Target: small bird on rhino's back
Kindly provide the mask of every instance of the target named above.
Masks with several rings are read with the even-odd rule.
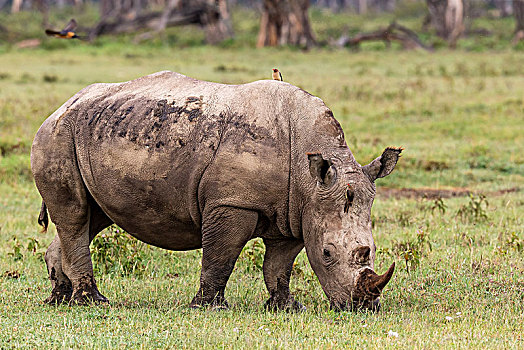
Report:
[[[75,32],[75,30],[77,26],[77,22],[73,19],[71,19],[65,27],[65,28],[60,31],[56,31],[48,29],[45,30],[46,35],[64,39],[81,39]]]
[[[277,68],[273,68],[273,71],[272,76],[273,80],[283,81],[282,75],[278,69]]]

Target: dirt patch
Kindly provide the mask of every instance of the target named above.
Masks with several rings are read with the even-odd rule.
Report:
[[[467,196],[470,194],[474,194],[477,192],[464,188],[439,189],[429,188],[398,188],[380,187],[377,191],[379,196],[389,198],[389,197],[400,198],[423,198],[432,199],[443,198],[462,197]],[[503,195],[509,193],[520,192],[521,189],[517,187],[499,190],[485,193],[486,196],[490,197]]]

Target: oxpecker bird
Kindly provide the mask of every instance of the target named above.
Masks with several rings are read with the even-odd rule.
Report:
[[[49,36],[53,36],[58,38],[69,39],[82,39],[73,31],[76,29],[77,25],[76,21],[73,19],[71,19],[64,29],[60,31],[57,31],[46,29],[45,33]]]
[[[282,75],[278,69],[277,68],[273,68],[273,71],[272,76],[273,80],[283,81]]]

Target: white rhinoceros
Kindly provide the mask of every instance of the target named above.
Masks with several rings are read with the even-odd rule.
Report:
[[[46,253],[46,261],[53,289],[47,302],[68,302],[108,301],[98,290],[94,280],[89,245],[96,234],[114,222],[145,243],[172,250],[203,249],[200,288],[191,303],[195,307],[205,305],[227,306],[224,290],[237,258],[245,244],[252,238],[261,237],[266,247],[263,269],[265,282],[270,294],[267,306],[273,309],[300,309],[304,307],[290,296],[289,281],[294,259],[304,246],[310,263],[333,307],[343,309],[355,306],[378,309],[380,293],[393,274],[394,264],[382,277],[373,272],[376,249],[372,235],[370,213],[375,193],[374,181],[391,173],[402,149],[387,148],[382,155],[366,166],[360,166],[345,143],[342,128],[322,100],[288,83],[270,80],[238,85],[226,85],[196,80],[173,72],[161,72],[127,82],[112,84],[94,84],[80,91],[48,118],[39,129],[32,146],[31,163],[36,185],[43,199],[39,222],[47,228],[47,210],[57,229],[57,235]]]

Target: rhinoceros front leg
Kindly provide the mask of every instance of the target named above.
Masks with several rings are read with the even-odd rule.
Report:
[[[289,288],[290,278],[294,260],[305,244],[302,241],[294,239],[264,239],[264,243],[266,247],[266,251],[264,259],[263,268],[264,278],[266,286],[270,294],[270,297],[265,306],[270,310],[281,309],[279,310],[300,311],[305,310],[305,307],[295,300],[291,294]]]
[[[203,217],[202,236],[202,246],[203,250],[200,288],[196,295],[191,302],[190,307],[196,308],[207,305],[215,307],[229,307],[224,295],[225,288],[236,261],[242,249],[253,234],[258,220],[258,214],[253,211],[229,207],[220,207],[208,213],[204,213]]]

